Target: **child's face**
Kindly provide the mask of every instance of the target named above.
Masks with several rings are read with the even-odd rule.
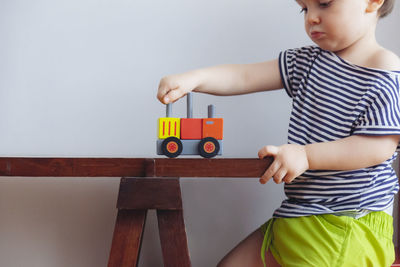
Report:
[[[369,0],[295,0],[301,7],[304,13],[305,27],[307,33],[314,43],[315,43],[323,49],[335,52],[342,50],[352,45],[359,40],[365,37],[371,28],[371,16],[367,11]]]

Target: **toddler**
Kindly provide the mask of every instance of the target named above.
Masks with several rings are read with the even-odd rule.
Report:
[[[164,77],[159,83],[158,98],[163,104],[173,102],[192,91],[220,95],[235,95],[284,88],[292,101],[292,111],[289,124],[288,143],[281,146],[263,146],[258,153],[259,158],[271,156],[275,159],[260,179],[263,184],[272,178],[275,183],[285,183],[284,188],[287,198],[274,213],[273,217],[241,242],[221,260],[218,266],[317,266],[321,267],[374,266],[389,267],[394,260],[392,208],[394,196],[399,189],[398,180],[392,167],[400,137],[400,60],[395,54],[380,46],[376,41],[375,32],[378,20],[391,12],[395,0],[296,0],[304,15],[306,33],[316,45],[282,51],[277,59],[260,63],[236,65],[222,65]]]

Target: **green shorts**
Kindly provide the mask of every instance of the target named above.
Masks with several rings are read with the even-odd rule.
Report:
[[[395,258],[393,240],[392,242],[393,230],[393,218],[385,212],[380,211],[378,212],[372,212],[358,219],[354,219],[347,216],[338,216],[329,214],[308,216],[295,218],[273,218],[260,227],[265,236],[261,253],[262,258],[265,266],[265,252],[269,249],[278,263],[282,266],[295,267],[295,266],[342,267],[358,266],[387,267],[393,263]]]

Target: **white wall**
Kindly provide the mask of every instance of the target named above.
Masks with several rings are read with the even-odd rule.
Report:
[[[299,8],[293,1],[237,0],[210,0],[194,1],[172,0],[72,0],[68,1],[40,0],[1,0],[0,6],[0,156],[81,157],[155,157],[156,119],[164,115],[164,106],[156,101],[156,91],[159,80],[164,75],[215,64],[255,62],[275,58],[282,49],[310,44],[304,33]],[[106,266],[116,214],[115,208],[119,178],[0,178],[0,266],[15,267],[92,267]],[[257,179],[206,179],[196,180],[188,178],[181,181],[190,251],[194,267],[213,266],[231,247],[270,217],[283,198],[282,187],[271,183],[265,186],[259,185]],[[215,103],[218,114],[225,118],[225,134],[224,149],[225,157],[256,157],[258,149],[265,144],[285,144],[290,101],[283,91],[236,97],[216,97],[205,95],[195,95],[195,117],[206,116],[206,104]],[[155,214],[150,212],[139,266],[162,266]],[[395,13],[381,22],[378,36],[384,45],[400,54],[400,41],[398,29],[400,10],[398,6]],[[185,116],[185,101],[174,104],[176,116]]]

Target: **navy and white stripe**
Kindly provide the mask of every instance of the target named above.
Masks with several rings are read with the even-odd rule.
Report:
[[[400,71],[388,71],[361,67],[348,63],[331,52],[322,50],[318,47],[311,46],[297,49],[292,49],[282,52],[279,57],[279,61],[282,80],[287,93],[293,100],[292,111],[288,133],[288,143],[305,145],[311,143],[332,141],[354,135],[400,135]],[[364,210],[377,211],[384,210],[392,205],[394,196],[399,189],[398,179],[392,167],[392,163],[396,157],[396,152],[391,158],[378,165],[358,170],[346,171],[313,170],[307,171],[289,184],[284,185],[287,198],[274,213],[274,217],[292,217],[341,212],[346,211],[360,211]]]

